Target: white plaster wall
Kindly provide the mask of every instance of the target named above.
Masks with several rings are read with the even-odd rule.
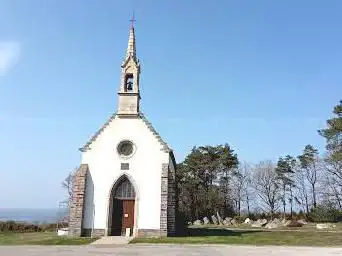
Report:
[[[137,208],[136,228],[141,229],[160,229],[160,209],[161,177],[162,163],[168,163],[169,159],[169,154],[160,150],[161,146],[159,142],[141,119],[124,119],[116,117],[90,146],[92,148],[82,154],[82,163],[88,164],[94,187],[94,204],[95,210],[94,229],[107,229],[109,196],[112,187],[116,180],[125,172],[132,178],[138,198]],[[121,159],[117,153],[117,144],[124,139],[130,139],[136,146],[136,150],[133,156],[128,160]],[[125,171],[120,171],[121,162],[129,162],[129,170]],[[85,223],[92,223],[91,214],[86,214],[86,218]],[[91,206],[87,204],[86,208]]]
[[[83,223],[83,228],[87,229],[91,229],[93,223],[92,223],[94,211],[94,186],[91,173],[89,171],[87,174],[86,186],[85,201],[85,205]]]

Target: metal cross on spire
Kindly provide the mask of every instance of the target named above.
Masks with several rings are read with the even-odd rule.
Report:
[[[134,27],[134,23],[136,20],[134,18],[134,11],[131,19],[130,18],[131,24],[132,29]]]
[[[128,46],[126,54],[126,59],[130,56],[134,57],[135,59],[136,55],[135,43],[134,26],[134,20],[135,22],[134,15],[134,11],[131,20],[130,18],[131,23],[130,32],[129,30],[129,35]]]

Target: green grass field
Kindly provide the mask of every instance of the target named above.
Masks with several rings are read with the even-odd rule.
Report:
[[[342,234],[337,232],[320,232],[304,231],[300,232],[292,231],[275,231],[253,230],[235,230],[219,229],[197,228],[192,228],[187,236],[181,237],[151,238],[137,238],[131,241],[131,243],[164,243],[187,244],[235,244],[258,245],[277,245],[300,246],[334,246],[338,247],[342,246]]]
[[[217,228],[189,228],[187,234],[181,237],[149,238],[137,238],[131,241],[131,243],[164,243],[187,244],[236,244],[259,245],[277,245],[300,246],[331,246],[342,247],[342,235],[341,231],[320,231],[312,230],[308,227],[298,232],[295,230],[274,230],[270,231],[264,230],[244,230],[224,229],[216,227]],[[80,245],[89,244],[97,239],[88,238],[79,238],[61,237],[57,236],[55,232],[38,232],[36,233],[0,233],[0,245]]]
[[[34,232],[32,233],[0,233],[0,245],[79,245],[88,244],[95,240],[90,238],[77,238],[63,237],[57,236],[55,232]]]

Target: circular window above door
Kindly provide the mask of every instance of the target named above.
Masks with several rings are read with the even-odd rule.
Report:
[[[117,147],[118,154],[123,158],[128,158],[132,156],[134,152],[134,144],[130,141],[128,140],[124,140],[119,143]]]

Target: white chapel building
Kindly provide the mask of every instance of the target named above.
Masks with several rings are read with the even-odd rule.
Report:
[[[73,192],[69,208],[69,234],[75,236],[121,236],[125,235],[136,236],[165,236],[174,235],[176,230],[177,193],[175,172],[176,168],[175,158],[172,151],[155,130],[140,110],[140,92],[139,87],[140,63],[137,57],[134,27],[132,23],[130,28],[127,52],[121,67],[121,77],[118,95],[118,106],[117,110],[90,139],[80,150],[82,153],[80,166],[75,173],[73,181]]]

